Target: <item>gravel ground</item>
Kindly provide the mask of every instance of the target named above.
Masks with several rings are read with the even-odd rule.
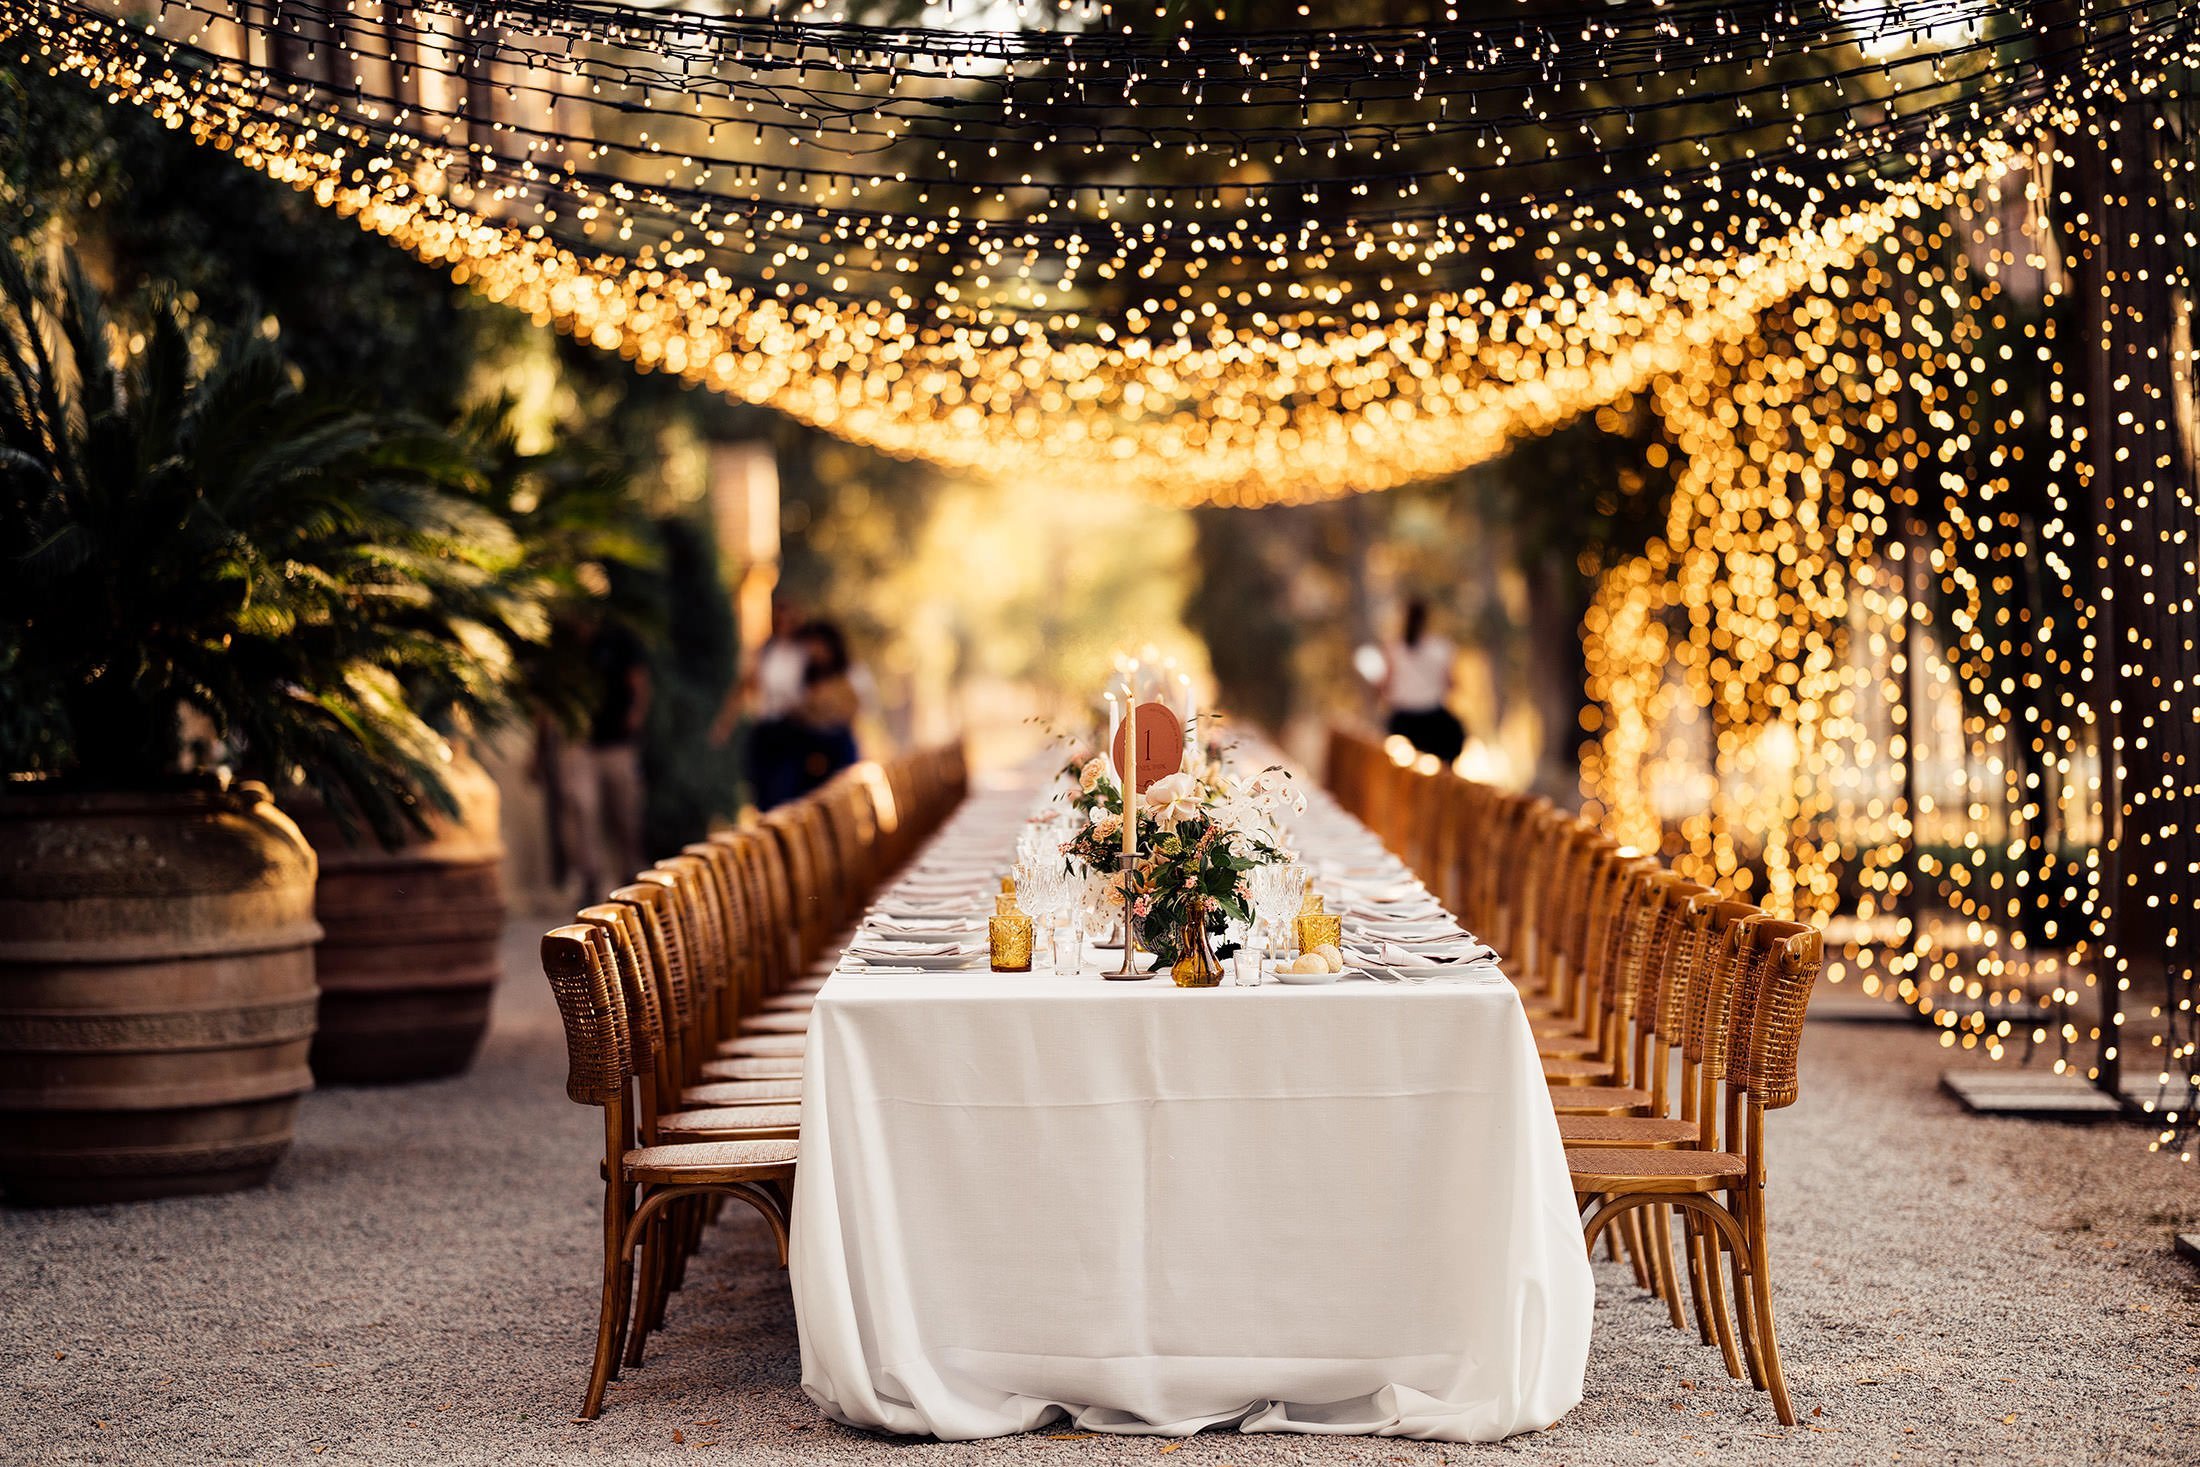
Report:
[[[533,926],[515,929],[512,974],[479,1066],[457,1081],[383,1091],[331,1090],[307,1098],[295,1151],[266,1191],[232,1197],[55,1213],[0,1212],[0,1464],[347,1460],[404,1463],[673,1461],[699,1455],[765,1463],[1130,1463],[1171,1450],[1153,1439],[1035,1436],[961,1445],[882,1439],[829,1424],[801,1396],[791,1310],[760,1224],[735,1210],[694,1265],[647,1364],[616,1385],[600,1421],[574,1423],[593,1335],[597,1233],[596,1113],[566,1102],[557,1018],[529,961]],[[2065,1127],[1967,1117],[1936,1086],[1949,1057],[1920,1029],[1888,1024],[1818,1024],[1805,1042],[1803,1101],[1773,1120],[1773,1233],[1780,1326],[1803,1427],[1779,1429],[1765,1397],[1728,1383],[1714,1352],[1675,1332],[1619,1268],[1600,1264],[1601,1299],[1584,1403],[1551,1430],[1494,1447],[1211,1433],[1183,1442],[1170,1467],[1298,1463],[1441,1463],[1478,1458],[1572,1464],[1665,1462],[2200,1463],[2200,1273],[2169,1250],[2175,1230],[2200,1231],[2200,1169],[2148,1154],[2140,1132],[2123,1126]]]

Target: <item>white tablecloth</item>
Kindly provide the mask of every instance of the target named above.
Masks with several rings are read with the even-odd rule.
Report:
[[[791,1267],[806,1390],[830,1416],[852,1425],[966,1440],[1070,1421],[1079,1429],[1183,1435],[1211,1425],[1485,1441],[1550,1424],[1580,1399],[1594,1294],[1560,1144],[1532,1037],[1513,989],[1489,969],[1465,981],[1186,991],[1161,980],[1121,985],[1087,975],[868,974],[842,969],[819,994],[808,1039]],[[990,871],[1011,859],[1013,795],[977,800],[944,838],[932,871],[974,865],[1000,828]]]

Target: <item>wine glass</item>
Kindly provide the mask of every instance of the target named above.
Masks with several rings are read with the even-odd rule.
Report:
[[[1285,940],[1302,903],[1306,882],[1305,869],[1294,861],[1283,861],[1257,867],[1249,873],[1248,888],[1258,927],[1278,950],[1289,944]]]
[[[1049,859],[1035,843],[1026,841],[1015,868],[1016,879],[1022,907],[1043,936],[1051,940],[1051,931],[1060,918],[1062,890],[1059,859]]]

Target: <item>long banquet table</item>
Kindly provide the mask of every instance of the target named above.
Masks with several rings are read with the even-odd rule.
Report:
[[[1090,972],[876,971],[847,958],[819,992],[808,1033],[790,1264],[806,1391],[832,1418],[856,1426],[956,1440],[1010,1434],[1064,1421],[1081,1430],[1185,1435],[1210,1426],[1486,1441],[1549,1425],[1580,1400],[1594,1292],[1548,1092],[1518,995],[1491,963],[1439,981],[1179,990],[1166,978],[1113,984]],[[1030,780],[975,795],[903,878],[905,892],[977,887],[1007,869],[1036,791]],[[1312,865],[1405,876],[1363,829],[1317,792],[1294,837]]]

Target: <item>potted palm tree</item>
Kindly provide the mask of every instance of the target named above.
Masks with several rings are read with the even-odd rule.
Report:
[[[0,789],[0,1193],[20,1203],[114,1200],[235,1188],[262,1181],[287,1148],[314,1025],[314,853],[262,784],[237,772],[309,788],[337,821],[397,839],[456,807],[444,776],[452,748],[421,707],[493,705],[511,678],[508,633],[525,616],[504,572],[515,546],[502,520],[450,486],[451,446],[417,425],[359,413],[301,391],[267,342],[244,332],[208,349],[171,304],[156,303],[144,330],[125,339],[76,261],[35,276],[0,248],[0,756],[9,779]]]
[[[321,1001],[310,1065],[320,1083],[387,1084],[442,1078],[465,1070],[479,1047],[500,973],[503,905],[499,790],[460,735],[453,737],[454,755],[442,774],[454,806],[394,841],[341,829],[331,810],[309,796],[284,800],[321,860],[316,913],[324,931],[315,956]],[[541,451],[521,447],[513,430],[511,404],[500,400],[470,413],[454,433],[465,459],[464,487],[474,503],[510,527],[517,550],[498,567],[503,584],[528,615],[506,606],[492,623],[514,658],[519,703],[545,718],[569,720],[583,712],[588,669],[546,632],[542,609],[561,610],[591,599],[589,584],[604,567],[644,570],[653,560],[646,521],[617,466],[562,439]],[[479,698],[457,705],[426,697],[419,710],[439,726],[464,725],[479,717]]]

